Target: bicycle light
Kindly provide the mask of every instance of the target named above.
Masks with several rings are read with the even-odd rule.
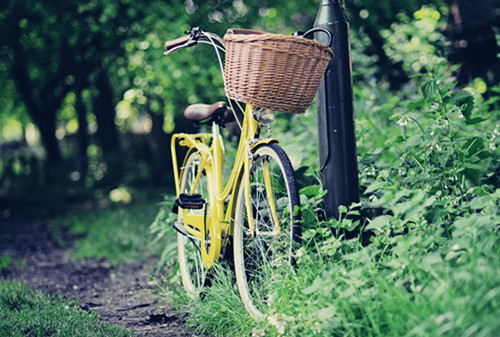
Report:
[[[269,125],[270,124],[274,121],[275,117],[275,111],[266,109],[259,108],[255,108],[257,109],[253,110],[253,115],[255,119],[259,122],[259,124],[265,125]]]

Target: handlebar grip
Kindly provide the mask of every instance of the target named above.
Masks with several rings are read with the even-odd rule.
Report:
[[[176,47],[184,44],[188,42],[188,40],[192,37],[189,35],[185,36],[184,36],[174,39],[175,40],[166,41],[165,44],[165,49],[168,51]]]

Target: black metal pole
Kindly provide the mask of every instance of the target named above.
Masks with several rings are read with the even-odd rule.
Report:
[[[344,9],[339,0],[321,0],[314,27],[327,28],[333,35],[333,57],[329,64],[322,82],[318,90],[318,127],[320,162],[320,168],[324,188],[328,191],[325,197],[325,211],[328,218],[339,218],[338,207],[342,205],[348,206],[354,202],[359,202],[359,187],[353,106],[353,94],[352,73],[350,56],[349,25]],[[324,43],[328,43],[328,35],[319,32],[315,34],[315,39]]]

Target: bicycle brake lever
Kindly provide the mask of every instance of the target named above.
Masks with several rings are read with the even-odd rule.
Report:
[[[185,31],[185,34],[190,34],[192,39],[198,40],[196,39],[198,39],[202,36],[203,32],[201,28],[201,27],[196,26],[198,27],[192,27],[189,31]]]

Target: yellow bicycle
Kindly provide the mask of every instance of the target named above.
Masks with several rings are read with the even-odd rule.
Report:
[[[206,285],[210,284],[210,269],[225,255],[233,257],[237,285],[244,306],[254,319],[264,319],[272,301],[271,285],[277,274],[283,271],[282,267],[293,263],[294,253],[300,240],[299,213],[299,196],[293,168],[287,155],[272,136],[259,137],[262,131],[270,130],[269,125],[274,118],[274,112],[246,105],[242,119],[237,117],[233,108],[223,101],[212,104],[195,104],[186,108],[184,115],[188,119],[211,126],[211,133],[195,134],[180,133],[173,135],[171,145],[177,199],[174,208],[178,215],[174,227],[178,232],[178,259],[183,286],[191,297],[197,297]],[[166,54],[200,43],[208,43],[214,46],[222,70],[222,64],[219,51],[224,49],[224,41],[213,34],[205,32],[198,28],[192,28],[187,36],[166,42]],[[242,130],[237,151],[230,175],[223,180],[223,169],[225,150],[220,131],[229,122],[236,122]],[[181,164],[177,160],[177,150],[182,147],[188,150]],[[229,105],[236,104],[229,99]]]

